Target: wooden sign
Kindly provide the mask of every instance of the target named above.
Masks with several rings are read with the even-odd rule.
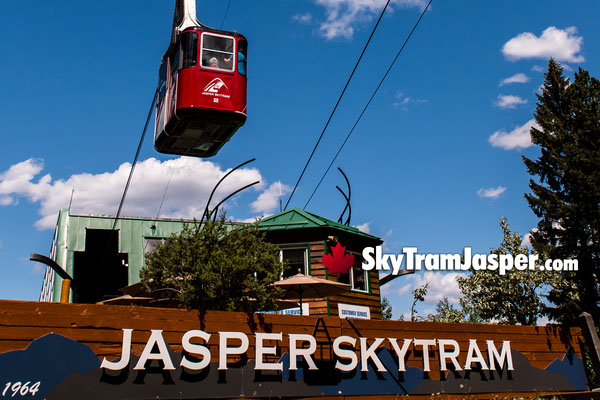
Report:
[[[528,394],[566,392],[586,390],[587,386],[579,345],[581,337],[580,328],[536,327],[363,320],[326,317],[210,312],[119,306],[0,301],[0,398],[92,399],[199,398],[225,398],[363,396],[382,398],[405,394],[412,395],[498,393]]]

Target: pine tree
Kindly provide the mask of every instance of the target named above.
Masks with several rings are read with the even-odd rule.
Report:
[[[540,219],[536,230],[533,234],[532,243],[535,249],[553,259],[578,259],[579,271],[565,276],[566,282],[554,285],[548,297],[557,307],[551,310],[550,316],[561,322],[573,324],[581,311],[591,312],[595,320],[599,321],[598,299],[598,274],[600,270],[600,82],[580,68],[575,74],[572,84],[563,75],[563,68],[551,58],[534,116],[540,129],[532,128],[530,134],[533,143],[540,146],[541,154],[536,161],[523,157],[528,172],[538,180],[530,179],[531,193],[524,195],[533,211]],[[578,289],[578,293],[573,292],[574,287]]]

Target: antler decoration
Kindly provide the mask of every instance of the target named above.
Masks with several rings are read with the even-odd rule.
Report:
[[[338,167],[339,172],[340,171],[344,178],[347,184],[348,189],[348,193],[347,197],[346,195],[342,189],[338,186],[336,186],[336,188],[342,195],[346,201],[346,205],[343,210],[339,218],[338,219],[338,223],[342,223],[344,214],[345,214],[346,210],[348,210],[348,215],[346,221],[344,222],[345,226],[350,224],[351,216],[351,207],[350,203],[351,193],[351,187],[348,179],[346,175],[341,168]]]

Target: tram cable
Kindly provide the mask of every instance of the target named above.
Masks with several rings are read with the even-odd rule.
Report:
[[[229,0],[223,17],[221,22],[219,30],[220,29],[222,29],[224,22],[226,18],[231,4],[231,0]]]
[[[367,109],[391,70],[414,32],[431,4],[432,0],[429,1],[407,37],[398,51],[392,62],[377,86],[355,122],[353,126],[340,146],[332,160],[305,204],[303,208],[306,208],[323,181],[335,161],[351,135],[362,118]]]
[[[170,175],[164,191],[163,194],[155,219],[158,220],[162,208],[170,185],[177,161],[182,158],[178,158],[180,159],[176,159],[173,161],[173,165],[171,168]]]
[[[307,168],[324,134],[327,129],[332,118],[336,111],[341,100],[344,95],[349,84],[352,79],[357,68],[384,14],[391,0],[387,0],[387,1],[367,41],[364,46],[362,51],[335,105],[319,137],[298,179],[289,197],[283,210],[286,210]]]
[[[152,114],[159,92],[158,87],[154,94],[153,98],[139,143],[137,149],[128,177],[121,199],[115,218],[112,229],[114,231],[121,213],[127,194],[131,181],[139,156],[145,137],[147,130]]]

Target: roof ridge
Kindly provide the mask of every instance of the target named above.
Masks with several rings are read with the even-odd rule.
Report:
[[[378,240],[382,240],[380,238],[365,232],[363,232],[358,228],[340,223],[329,219],[308,211],[295,207],[294,207],[289,209],[262,219],[259,221],[258,226],[268,230],[273,229],[283,229],[307,227],[312,224],[313,227],[326,228],[330,228],[348,232],[349,233],[356,234]],[[294,213],[306,221],[294,221]],[[277,219],[287,215],[292,215],[292,217],[288,219],[284,217],[282,221]]]

